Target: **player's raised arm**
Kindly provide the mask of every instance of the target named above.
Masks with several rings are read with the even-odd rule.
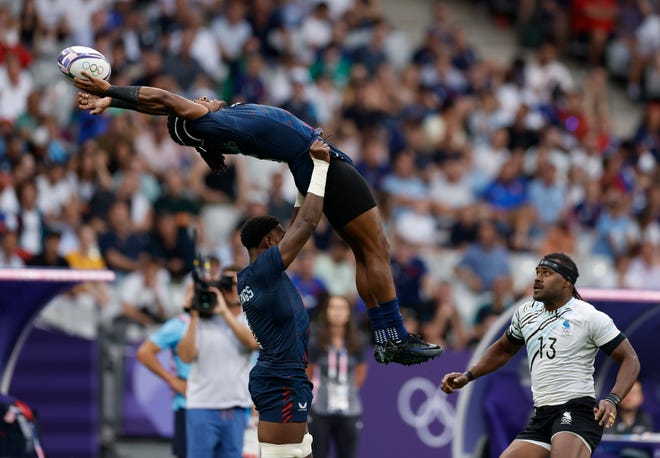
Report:
[[[89,72],[83,71],[84,78],[75,77],[73,81],[74,86],[93,96],[99,97],[99,100],[89,96],[79,95],[79,105],[81,109],[89,110],[93,114],[97,114],[103,111],[108,107],[117,107],[154,115],[167,115],[173,112],[186,119],[196,119],[208,113],[210,108],[207,104],[197,103],[178,95],[162,89],[148,86],[113,86],[105,80],[92,76]]]
[[[330,159],[330,147],[321,139],[316,139],[309,149],[314,162],[314,169],[305,200],[292,223],[279,244],[279,248],[283,263],[288,266],[298,254],[316,228],[323,210],[326,177]]]

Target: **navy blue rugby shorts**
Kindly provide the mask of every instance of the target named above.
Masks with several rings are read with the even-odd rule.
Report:
[[[350,164],[340,158],[332,158],[329,166],[326,183],[324,205],[324,213],[333,228],[340,229],[357,217],[376,206],[376,201],[369,186],[359,172]]]
[[[255,365],[250,374],[249,391],[256,408],[259,413],[259,420],[280,423],[306,422],[312,399],[312,385],[303,369],[295,370],[279,371],[272,368],[263,368]]]

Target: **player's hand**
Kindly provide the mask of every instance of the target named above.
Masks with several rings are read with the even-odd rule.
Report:
[[[325,161],[330,163],[330,148],[328,144],[324,140],[317,138],[310,147],[310,153],[311,157]]]
[[[218,288],[214,287],[209,287],[209,291],[215,294],[217,300],[216,305],[213,310],[213,313],[221,316],[225,316],[225,314],[229,313],[229,309],[225,299],[223,295]]]
[[[186,392],[187,385],[187,381],[179,378],[177,377],[173,377],[170,381],[169,385],[172,390],[177,393],[181,394],[185,396]]]
[[[103,97],[103,98],[83,92],[78,92],[78,108],[82,110],[89,111],[93,115],[97,115],[105,111],[110,105],[111,101],[111,97]]]
[[[455,390],[464,387],[468,382],[468,378],[462,373],[456,372],[452,372],[445,375],[442,380],[441,388],[444,393],[451,394]]]
[[[617,409],[615,405],[608,401],[604,400],[600,400],[598,406],[593,408],[594,414],[594,418],[600,426],[604,426],[607,428],[611,428],[615,421],[617,413]]]
[[[87,71],[82,71],[81,74],[86,78],[75,77],[73,81],[74,86],[86,92],[99,96],[104,96],[107,90],[111,87],[110,83],[100,78],[95,77]]]

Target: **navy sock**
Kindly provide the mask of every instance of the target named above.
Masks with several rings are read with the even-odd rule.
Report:
[[[387,335],[385,323],[382,311],[380,307],[374,307],[366,310],[370,321],[370,322],[374,338],[374,342],[379,345],[385,344],[387,340]]]
[[[379,308],[382,310],[388,337],[389,338],[396,341],[406,337],[408,333],[403,323],[403,318],[399,310],[398,301],[395,297],[393,300],[379,304]]]

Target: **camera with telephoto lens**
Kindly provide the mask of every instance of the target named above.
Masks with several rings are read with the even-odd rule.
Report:
[[[212,316],[212,312],[217,304],[217,298],[215,293],[210,290],[212,286],[222,291],[228,291],[232,289],[234,282],[233,276],[229,275],[224,275],[217,279],[212,279],[210,274],[209,263],[205,261],[203,269],[198,266],[193,270],[192,275],[194,286],[194,292],[191,307],[199,312],[200,316],[204,317],[208,317]]]

